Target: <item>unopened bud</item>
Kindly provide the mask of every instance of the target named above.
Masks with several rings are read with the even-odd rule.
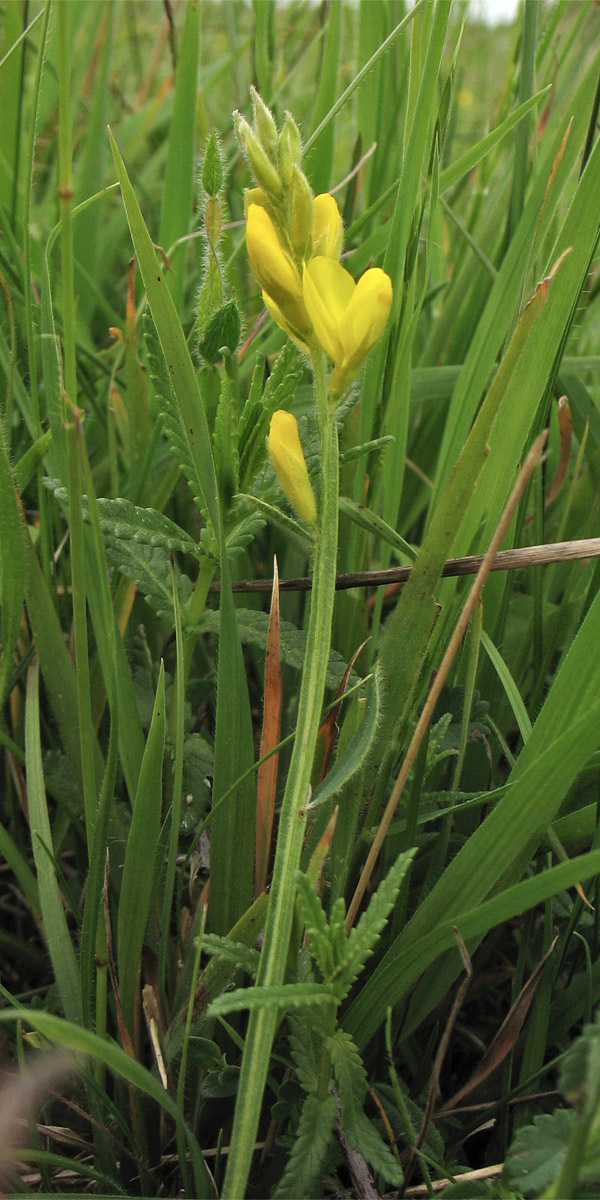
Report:
[[[281,195],[282,191],[281,181],[276,170],[249,124],[237,111],[234,116],[236,134],[244,149],[253,172],[258,183],[265,191],[276,199]]]
[[[223,164],[218,139],[214,129],[210,135],[206,148],[202,168],[202,184],[207,195],[215,198],[223,184]]]
[[[278,142],[278,155],[279,171],[284,184],[289,185],[291,178],[291,173],[294,166],[299,167],[301,159],[301,140],[298,128],[290,113],[286,113],[285,120]]]
[[[267,439],[267,447],[270,460],[284,492],[293,508],[303,520],[315,525],[317,517],[316,505],[298,433],[297,419],[292,414],[284,410],[277,410],[271,419],[269,435]]]
[[[254,124],[256,132],[263,148],[273,163],[277,162],[278,131],[273,117],[270,111],[255,88],[251,86],[251,93],[253,106]]]
[[[293,166],[291,170],[289,212],[289,230],[292,246],[299,258],[303,258],[309,253],[312,239],[313,225],[313,197],[311,189],[304,174],[297,166]]]

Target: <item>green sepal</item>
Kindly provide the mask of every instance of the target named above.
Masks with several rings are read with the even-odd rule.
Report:
[[[208,363],[214,364],[223,357],[223,349],[232,353],[236,351],[239,344],[241,331],[241,319],[238,307],[233,298],[216,310],[208,320],[198,343],[199,352]]]

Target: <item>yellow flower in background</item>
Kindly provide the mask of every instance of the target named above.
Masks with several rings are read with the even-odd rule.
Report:
[[[388,319],[392,301],[392,285],[389,276],[379,268],[372,268],[366,271],[357,283],[341,265],[330,257],[316,256],[304,264],[303,279],[304,302],[317,340],[334,364],[329,390],[333,396],[340,395],[351,382],[363,360],[383,332]]]
[[[316,505],[298,433],[298,427],[296,419],[292,414],[284,410],[276,410],[271,419],[267,447],[270,461],[286,496],[293,508],[302,519],[311,524],[315,524],[317,517]]]

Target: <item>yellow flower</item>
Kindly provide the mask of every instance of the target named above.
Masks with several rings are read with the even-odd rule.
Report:
[[[253,272],[263,292],[263,298],[267,307],[282,328],[302,342],[310,333],[310,321],[304,304],[302,284],[299,272],[293,260],[282,244],[270,215],[262,206],[251,202],[248,208],[246,231],[246,245]]]
[[[310,482],[302,449],[299,438],[296,418],[290,413],[284,410],[278,410],[272,415],[267,443],[269,458],[284,492],[290,503],[301,518],[311,524],[316,522],[317,514],[314,496]]]
[[[339,260],[343,241],[343,224],[335,198],[330,193],[323,193],[316,196],[313,203],[313,256],[320,256],[324,255]]]
[[[330,393],[340,395],[352,381],[362,361],[383,332],[388,319],[392,301],[392,285],[389,276],[379,268],[372,268],[366,271],[357,284],[346,270],[331,257],[317,256],[304,264],[303,281],[304,302],[317,340],[335,365],[330,382]]]

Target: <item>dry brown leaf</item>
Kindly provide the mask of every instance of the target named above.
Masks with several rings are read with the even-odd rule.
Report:
[[[437,1113],[438,1116],[454,1108],[462,1099],[487,1078],[514,1048],[529,1010],[538,983],[544,968],[558,941],[558,937],[555,937],[549,949],[534,970],[519,994],[481,1061],[465,1085],[448,1100]]]

